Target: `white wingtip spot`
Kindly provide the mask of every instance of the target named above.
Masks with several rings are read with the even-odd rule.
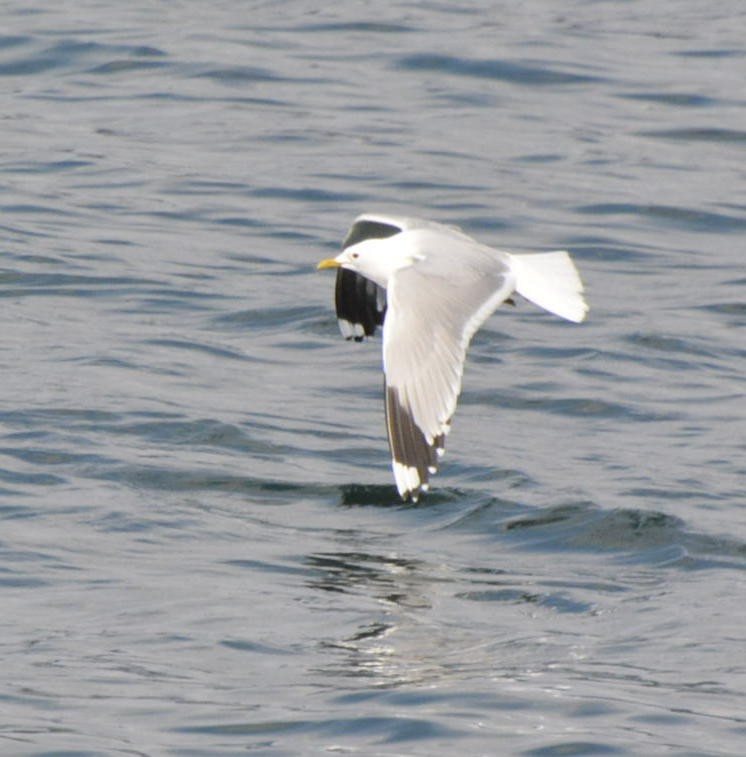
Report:
[[[338,321],[339,327],[342,334],[345,339],[349,339],[357,337],[363,337],[366,335],[362,324],[357,323],[353,323],[345,319],[340,318]]]
[[[416,468],[411,466],[406,466],[394,460],[392,463],[393,473],[400,496],[405,499],[410,496],[416,503],[419,490],[423,486]]]

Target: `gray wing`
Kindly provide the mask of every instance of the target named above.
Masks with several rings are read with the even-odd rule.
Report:
[[[427,489],[430,475],[435,473],[461,388],[465,354],[471,337],[488,316],[515,290],[515,278],[507,258],[496,257],[496,252],[464,246],[453,256],[431,260],[427,255],[423,261],[396,273],[389,284],[387,314],[383,329],[383,347],[387,428],[396,483],[402,497],[416,500],[421,492]]]

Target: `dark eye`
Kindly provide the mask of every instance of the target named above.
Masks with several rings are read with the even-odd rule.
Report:
[[[352,253],[351,257],[354,259],[358,259],[359,257],[359,253]]]

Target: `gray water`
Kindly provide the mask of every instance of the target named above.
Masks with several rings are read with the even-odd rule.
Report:
[[[746,9],[741,0],[526,3],[95,2],[31,4],[10,0],[0,12],[0,294],[2,298],[0,350],[0,754],[37,756],[307,754],[422,755],[741,755],[746,753],[746,270]],[[347,343],[338,334],[332,301],[333,277],[315,271],[315,263],[335,252],[352,218],[365,210],[391,210],[454,223],[488,244],[518,251],[571,250],[587,284],[591,315],[581,326],[564,323],[524,303],[498,311],[473,341],[447,454],[430,494],[417,505],[400,504],[393,485],[383,423],[379,342]]]

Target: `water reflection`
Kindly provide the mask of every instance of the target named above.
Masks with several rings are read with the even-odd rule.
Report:
[[[433,610],[433,584],[444,580],[435,567],[421,560],[403,557],[396,554],[367,551],[341,551],[310,554],[306,561],[313,571],[307,585],[321,592],[359,596],[363,605],[362,620],[356,627],[341,626],[320,644],[322,648],[334,653],[323,667],[324,674],[334,677],[363,677],[382,687],[427,680],[442,674],[442,667],[429,643],[423,640],[423,626]]]
[[[307,562],[315,571],[308,583],[311,587],[331,592],[352,593],[362,591],[385,603],[411,608],[429,608],[431,604],[425,591],[427,585],[424,580],[425,562],[392,555],[377,554],[370,552],[349,551],[334,553],[317,553],[308,556]]]
[[[379,688],[415,683],[441,686],[448,679],[486,675],[495,681],[525,681],[538,673],[587,657],[588,629],[599,628],[625,603],[655,602],[671,570],[712,569],[714,562],[739,564],[742,571],[742,543],[731,544],[689,531],[681,520],[655,511],[605,510],[589,503],[575,503],[540,509],[529,508],[521,515],[490,519],[482,511],[473,549],[464,546],[464,523],[457,520],[438,533],[447,532],[458,546],[459,562],[447,553],[439,560],[427,560],[382,548],[360,548],[359,533],[348,533],[350,549],[314,552],[306,556],[307,586],[317,592],[326,617],[337,618],[337,623],[324,631],[319,645],[327,654],[318,668],[336,687],[341,679],[361,677]],[[605,570],[599,570],[598,555],[604,555]]]
[[[347,625],[341,622],[319,644],[331,654],[319,671],[335,680],[363,677],[377,686],[388,687],[414,683],[433,685],[453,677],[487,671],[499,678],[523,677],[534,658],[535,633],[523,626],[523,619],[535,613],[590,613],[594,605],[574,595],[584,590],[559,584],[552,586],[545,580],[495,567],[464,566],[458,569],[446,562],[436,563],[383,552],[353,550],[310,554],[306,560],[312,571],[307,585],[326,594],[347,595],[342,604],[348,609],[352,603],[349,595],[358,597],[359,619]],[[479,623],[463,624],[463,619],[475,602],[483,606]],[[543,639],[539,641],[544,650],[558,642]]]

